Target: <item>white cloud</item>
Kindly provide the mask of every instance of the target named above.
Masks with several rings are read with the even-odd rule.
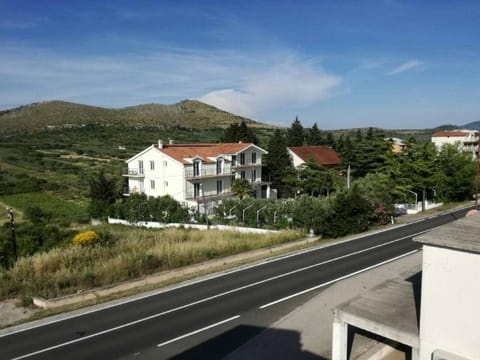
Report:
[[[307,106],[322,100],[331,95],[332,91],[342,82],[339,77],[329,74],[307,62],[291,59],[262,69],[256,69],[241,76],[239,85],[234,88],[221,89],[212,91],[199,98],[199,100],[230,112],[248,117],[260,118],[265,114],[276,108],[284,106]]]
[[[57,53],[47,49],[7,46],[0,49],[0,83],[0,109],[40,101],[57,99],[109,107],[120,107],[150,102],[171,103],[187,98],[197,98],[227,111],[265,121],[270,110],[287,106],[306,106],[325,99],[342,80],[338,77],[327,73],[316,64],[299,59],[296,54],[288,51],[261,53],[242,53],[231,51],[194,51],[186,49],[162,48],[119,56],[109,55],[73,55]]]
[[[387,73],[388,76],[399,74],[413,69],[423,65],[423,62],[416,60],[411,60],[409,61],[404,63]]]

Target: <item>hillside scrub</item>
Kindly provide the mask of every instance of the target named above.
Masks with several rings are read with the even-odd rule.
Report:
[[[250,250],[276,245],[299,239],[303,234],[298,231],[287,231],[269,234],[247,234],[235,232],[204,231],[180,229],[151,230],[120,227],[104,226],[119,239],[107,246],[79,246],[71,245],[55,248],[50,251],[20,258],[10,270],[0,270],[0,298],[22,295],[39,296],[50,298],[75,293],[80,290],[107,285],[136,278],[156,272],[173,269]]]

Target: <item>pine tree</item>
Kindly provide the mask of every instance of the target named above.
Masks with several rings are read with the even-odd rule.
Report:
[[[254,132],[251,128],[249,128],[244,120],[239,123],[234,123],[225,129],[223,135],[220,140],[221,142],[228,143],[234,143],[241,142],[258,144],[258,141]]]
[[[295,120],[287,131],[287,146],[291,147],[296,146],[303,146],[304,140],[304,129],[302,125],[297,116]]]
[[[289,154],[287,148],[285,136],[281,129],[276,129],[270,138],[267,147],[268,154],[265,157],[265,174],[271,182],[272,188],[276,188],[278,191],[280,196],[287,195],[288,190],[282,180],[283,177],[287,174],[289,170],[293,168],[290,155]]]
[[[309,131],[306,137],[306,144],[310,146],[315,146],[323,144],[323,139],[322,132],[318,127],[316,123],[314,123],[312,127]]]

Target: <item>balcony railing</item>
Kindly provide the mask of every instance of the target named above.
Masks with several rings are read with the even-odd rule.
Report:
[[[195,197],[193,191],[187,191],[186,194],[186,200],[194,200],[198,202],[200,202],[216,200],[234,196],[234,194],[230,191],[226,191],[221,193],[217,193],[211,192],[213,193],[207,193],[204,195],[200,195]]]
[[[209,177],[223,177],[230,176],[232,175],[231,170],[230,168],[225,168],[222,172],[218,173],[216,169],[201,169],[198,173],[194,173],[193,168],[186,168],[185,171],[185,177],[188,179],[194,178]]]
[[[136,177],[143,177],[145,176],[144,171],[144,169],[134,168],[124,168],[123,171],[123,176]]]
[[[239,168],[244,168],[257,167],[261,167],[262,165],[262,163],[258,161],[254,163],[250,162],[245,162],[244,164],[240,164],[238,161],[234,164],[232,164],[232,168],[238,169]]]

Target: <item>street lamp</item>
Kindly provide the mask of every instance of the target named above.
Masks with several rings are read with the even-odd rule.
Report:
[[[9,220],[10,220],[10,224],[12,237],[13,246],[14,254],[14,258],[16,262],[17,258],[17,252],[16,237],[15,228],[14,213],[13,208],[9,207],[11,208],[7,208]]]
[[[419,210],[418,209],[418,194],[415,192],[410,190],[406,190],[406,191],[411,193],[415,195],[415,211]]]
[[[257,210],[256,215],[257,227],[259,227],[259,215],[261,211],[267,207],[267,205],[264,206]]]
[[[229,209],[229,214],[228,219],[232,219],[233,218],[232,215],[232,210],[238,207],[238,205],[237,205],[233,206],[233,207]]]
[[[252,207],[253,205],[253,204],[248,206],[242,210],[242,221],[245,226],[245,214],[246,210]]]

